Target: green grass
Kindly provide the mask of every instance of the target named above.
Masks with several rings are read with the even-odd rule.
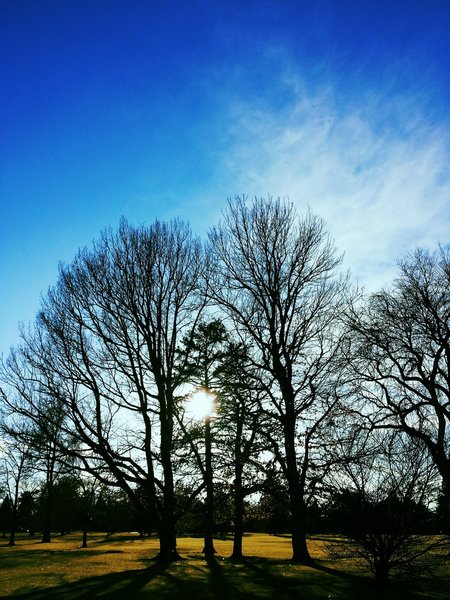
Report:
[[[190,599],[243,599],[350,600],[370,600],[374,598],[373,580],[368,573],[359,571],[348,561],[331,561],[326,552],[326,537],[314,536],[309,539],[310,551],[316,562],[315,568],[290,563],[290,539],[285,536],[274,536],[263,534],[250,534],[244,538],[244,552],[248,558],[242,563],[235,563],[227,558],[231,552],[231,540],[215,540],[216,557],[206,562],[201,554],[202,538],[179,538],[179,551],[185,560],[165,566],[154,563],[151,559],[157,552],[158,544],[155,538],[140,539],[137,535],[118,535],[108,538],[102,534],[90,535],[88,549],[80,549],[80,534],[72,534],[62,537],[55,537],[50,544],[41,544],[39,540],[19,535],[15,547],[8,547],[0,540],[0,598],[9,597],[58,600],[112,598],[131,600],[135,598]],[[392,600],[423,599],[443,600],[448,598],[450,587],[450,568],[447,572],[428,580],[394,581],[389,596]]]

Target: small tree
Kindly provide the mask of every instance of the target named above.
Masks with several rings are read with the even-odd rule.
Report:
[[[0,373],[9,393],[3,392],[3,429],[7,435],[18,443],[29,448],[30,458],[36,475],[40,475],[43,480],[40,491],[40,507],[39,515],[42,533],[42,543],[51,542],[51,536],[53,513],[53,493],[55,484],[60,476],[69,473],[72,469],[73,461],[71,452],[74,443],[71,435],[67,433],[64,422],[66,418],[63,404],[59,400],[41,388],[35,374],[30,372],[28,361],[20,350],[12,348],[7,362],[0,365]]]
[[[210,470],[214,465],[216,479],[222,479],[221,491],[228,490],[220,504],[228,503],[228,496],[232,499],[234,535],[232,559],[242,559],[242,541],[244,526],[244,509],[245,497],[259,489],[261,476],[256,474],[256,469],[262,467],[256,456],[261,450],[261,444],[257,445],[259,413],[257,400],[258,392],[254,385],[254,379],[249,376],[247,371],[252,367],[245,346],[232,340],[229,333],[220,320],[199,323],[195,333],[185,339],[182,355],[188,357],[184,364],[184,375],[188,384],[209,392],[215,396],[217,410],[213,419],[206,415],[204,437],[201,425],[194,423],[189,428],[183,427],[198,467],[204,478],[204,486],[206,490],[205,509],[205,554],[214,554],[212,536],[216,506],[213,477]],[[211,442],[216,450],[216,458],[211,455]],[[206,446],[204,456],[200,450],[202,445]],[[227,484],[230,478],[233,484]]]
[[[15,546],[15,537],[18,525],[19,504],[21,495],[24,490],[27,483],[33,474],[32,456],[29,447],[18,440],[13,438],[6,439],[4,436],[3,441],[0,469],[7,493],[7,496],[10,509],[10,536],[8,546]]]
[[[18,523],[21,528],[27,530],[30,536],[34,536],[36,529],[36,517],[37,509],[36,492],[34,488],[33,490],[24,490],[19,499],[18,518]]]
[[[95,512],[95,505],[101,486],[96,478],[91,477],[79,470],[75,475],[77,479],[82,531],[82,542],[81,547],[85,549],[88,545],[88,532],[93,523]]]
[[[92,523],[95,530],[105,531],[109,537],[115,532],[131,530],[132,527],[136,527],[140,532],[143,525],[148,526],[147,512],[137,512],[134,505],[130,503],[129,498],[125,495],[123,491],[107,487],[103,487],[99,492],[95,500],[92,513]],[[137,523],[136,512],[141,520]]]
[[[254,378],[248,375],[251,364],[248,351],[243,344],[230,342],[224,360],[217,370],[217,375],[220,388],[220,409],[218,417],[218,443],[222,451],[222,469],[232,479],[231,492],[233,507],[233,523],[234,529],[232,559],[242,561],[245,509],[245,501],[248,496],[261,490],[263,486],[265,465],[261,457],[262,450],[267,449],[259,430],[261,418],[259,403],[263,391],[254,386]]]
[[[343,460],[335,475],[335,491],[329,511],[332,523],[348,538],[342,542],[333,542],[330,547],[333,555],[355,559],[369,568],[375,577],[377,598],[381,600],[385,597],[391,575],[403,572],[424,572],[424,567],[429,568],[431,563],[431,551],[442,547],[444,540],[429,535],[432,518],[429,508],[436,496],[436,469],[428,459],[425,447],[399,434],[377,435],[363,432],[353,439],[353,448],[340,447],[341,455],[349,457],[347,461]],[[358,461],[352,462],[351,456],[360,456]]]
[[[12,511],[11,500],[9,494],[4,496],[4,497],[2,502],[0,506],[0,530],[3,532],[2,535],[4,539],[6,536],[6,532],[11,530],[12,515]]]
[[[289,533],[290,527],[289,494],[285,479],[282,474],[276,467],[276,463],[269,466],[266,472],[266,478],[258,504],[258,514],[260,522],[259,524],[260,530],[265,531],[271,534]]]
[[[207,322],[201,321],[193,332],[184,338],[181,354],[183,358],[182,375],[186,382],[211,399],[218,393],[217,384],[217,370],[227,355],[227,346],[228,334],[223,324],[217,320]],[[215,554],[213,538],[214,522],[214,483],[212,449],[212,423],[211,414],[204,414],[203,418],[204,422],[204,433],[198,423],[191,424],[187,429],[180,418],[180,423],[191,448],[196,459],[197,465],[202,474],[204,487],[206,494],[204,506],[204,543],[203,552],[207,557]],[[200,448],[202,444],[204,448],[203,457]]]
[[[54,485],[53,494],[53,526],[55,531],[59,531],[61,535],[66,534],[75,529],[81,529],[83,525],[82,514],[82,502],[80,492],[80,483],[78,477],[71,475],[66,475],[59,478]]]

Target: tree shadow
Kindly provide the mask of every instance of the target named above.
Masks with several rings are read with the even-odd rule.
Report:
[[[251,557],[244,557],[242,563],[253,575],[256,584],[262,587],[270,592],[270,597],[289,600],[293,598],[297,600],[307,599],[308,595],[303,595],[298,591],[299,582],[298,578],[293,578],[285,577],[282,570],[280,573],[280,567],[289,567],[289,563],[285,560],[279,560]]]
[[[352,573],[339,569],[334,568],[321,564],[320,561],[316,561],[310,566],[315,570],[338,578],[346,580],[355,584],[358,583],[362,584],[367,581],[367,577],[362,576],[357,573]]]
[[[185,561],[168,563],[154,562],[149,559],[145,568],[87,577],[73,582],[45,588],[18,590],[13,596],[25,600],[87,600],[105,598],[116,600],[153,597],[163,600],[194,600],[198,598],[206,600],[242,600],[275,598],[279,600],[308,600],[322,598],[353,600],[372,597],[371,586],[367,579],[319,564],[299,570],[299,566],[288,561],[254,557],[246,557],[239,563],[216,555],[206,558],[197,555]]]
[[[138,570],[130,570],[98,576],[84,578],[77,581],[57,586],[22,592],[17,592],[13,595],[18,598],[38,600],[57,599],[65,600],[78,599],[84,600],[107,597],[113,599],[134,598],[142,595],[143,589],[150,581],[164,574],[170,563],[157,562],[144,569]],[[2,595],[0,598],[11,597]]]
[[[305,570],[290,577],[290,569],[302,566],[297,563],[291,563],[283,559],[277,560],[257,557],[248,557],[243,560],[246,567],[253,573],[259,584],[267,589],[273,590],[273,596],[280,599],[308,600],[312,597],[348,599],[371,598],[371,582],[365,577],[325,566],[316,561],[308,565],[304,565]],[[322,574],[328,575],[330,578],[324,578]]]
[[[253,598],[256,596],[241,589],[241,582],[239,577],[236,577],[236,573],[231,574],[225,572],[224,567],[228,564],[225,560],[215,556],[206,557],[206,561],[208,568],[208,582],[211,594],[214,599],[222,600],[241,599],[248,599]]]

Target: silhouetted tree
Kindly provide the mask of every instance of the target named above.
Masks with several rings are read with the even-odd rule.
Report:
[[[260,522],[259,524],[260,530],[273,534],[288,533],[290,529],[290,514],[289,491],[282,473],[273,464],[268,466],[265,483],[258,503],[258,514]]]
[[[444,483],[441,488],[437,503],[436,512],[436,524],[439,531],[447,535],[450,535],[450,491],[446,488],[446,484]]]
[[[37,495],[37,491],[34,487],[32,490],[24,490],[19,499],[18,518],[18,522],[20,527],[28,532],[30,536],[34,536],[36,531]]]
[[[227,355],[216,371],[220,389],[220,409],[218,417],[218,443],[221,450],[222,468],[227,476],[233,478],[230,491],[233,504],[233,548],[231,558],[238,560],[243,559],[243,543],[245,508],[245,498],[261,490],[264,478],[264,463],[260,454],[267,448],[259,432],[260,413],[259,406],[261,391],[254,386],[254,378],[247,375],[251,362],[248,357],[248,352],[242,344],[230,342],[228,346]]]
[[[261,466],[257,461],[258,448],[256,444],[259,413],[253,379],[246,374],[245,367],[249,362],[246,351],[242,344],[233,342],[223,323],[218,320],[200,323],[195,333],[185,340],[184,354],[188,353],[189,359],[185,361],[185,369],[186,381],[197,388],[207,390],[215,396],[217,409],[212,420],[206,416],[205,434],[210,436],[216,451],[214,469],[220,471],[222,482],[220,488],[223,493],[220,506],[229,505],[229,497],[232,498],[234,539],[232,558],[237,559],[242,558],[242,541],[244,522],[244,505],[245,497],[259,489],[258,478],[254,469]],[[206,518],[205,544],[204,549],[205,554],[215,553],[211,535],[215,527],[212,515],[216,505],[213,495],[214,483],[213,478],[208,475],[208,466],[206,452],[208,444],[205,444],[205,459],[199,450],[203,441],[202,428],[195,424],[185,431],[193,454],[197,459],[198,467],[203,474],[207,491],[205,504]],[[233,482],[230,487],[227,482],[231,477]],[[227,519],[222,518],[222,530]]]
[[[82,542],[81,547],[85,549],[88,545],[88,533],[94,521],[95,515],[95,504],[101,489],[101,484],[94,478],[89,476],[81,471],[74,471],[74,475],[77,479],[78,487],[80,519],[82,530]]]
[[[335,327],[339,316],[346,282],[334,276],[340,261],[320,219],[312,215],[299,220],[292,206],[277,200],[255,200],[249,208],[244,199],[239,198],[230,202],[222,223],[210,232],[210,242],[215,259],[208,291],[211,298],[232,320],[236,333],[249,348],[255,381],[264,392],[265,400],[259,404],[266,421],[264,431],[282,469],[288,485],[291,521],[293,561],[311,562],[305,535],[305,487],[313,449],[312,443],[337,403],[336,386],[341,372],[336,362],[340,339]]]
[[[218,391],[217,370],[223,361],[231,358],[227,353],[227,346],[228,336],[225,326],[218,320],[202,321],[190,335],[185,337],[181,354],[183,358],[183,376],[188,384],[199,390],[203,390],[203,393],[217,396]],[[205,509],[204,520],[204,542],[203,553],[207,556],[212,556],[215,552],[213,539],[214,521],[214,485],[212,447],[212,414],[204,414],[204,436],[198,434],[203,428],[197,424],[184,429],[186,435],[204,480],[204,486],[206,493],[204,505]],[[204,445],[204,454],[200,452],[200,445]]]
[[[124,531],[137,530],[142,534],[142,527],[148,527],[147,513],[137,509],[135,504],[130,502],[129,497],[121,490],[105,487],[97,495],[94,503],[92,520],[93,530],[105,531],[109,537],[116,532]]]
[[[11,500],[8,494],[4,496],[4,497],[2,502],[0,506],[0,529],[3,533],[2,535],[5,539],[6,535],[6,532],[11,530],[12,511]]]
[[[1,364],[0,373],[9,390],[9,394],[3,393],[3,428],[8,436],[29,449],[30,457],[36,476],[41,475],[44,479],[40,496],[40,515],[43,544],[51,541],[54,484],[59,476],[72,470],[72,459],[69,450],[73,443],[72,437],[63,431],[63,422],[65,418],[64,407],[58,400],[40,390],[34,378],[26,376],[29,367],[26,360],[20,351],[12,349],[6,364]]]
[[[9,502],[10,514],[9,527],[10,531],[9,546],[14,546],[18,522],[19,504],[21,495],[24,490],[26,485],[33,473],[30,450],[28,446],[19,440],[8,437],[8,439],[3,432],[3,441],[1,449],[0,466],[0,476],[4,484]]]
[[[167,560],[177,559],[175,521],[173,457],[177,404],[177,389],[180,384],[177,368],[177,346],[187,331],[191,331],[204,303],[198,284],[206,266],[200,242],[192,237],[188,226],[178,221],[168,224],[157,222],[148,227],[133,227],[123,220],[117,233],[107,230],[92,249],[80,251],[72,264],[60,267],[58,283],[43,300],[34,330],[23,336],[23,343],[19,350],[27,366],[21,377],[34,382],[40,393],[55,400],[64,407],[64,432],[72,436],[78,444],[71,451],[81,467],[106,485],[122,489],[136,508],[155,522],[160,541],[160,559]],[[145,489],[146,505],[137,490]],[[40,407],[29,406],[30,413]],[[28,406],[34,400],[27,397]]]
[[[430,461],[424,445],[397,433],[377,434],[361,431],[352,441],[358,448],[345,448],[335,449],[343,456],[351,457],[360,456],[359,460],[343,460],[334,475],[335,491],[329,511],[332,524],[348,538],[343,541],[336,541],[330,545],[332,554],[354,559],[370,568],[375,578],[377,598],[385,598],[391,573],[428,571],[432,563],[430,551],[442,548],[446,540],[429,535],[432,519],[430,508],[436,497],[436,469]]]
[[[83,523],[83,510],[79,479],[75,476],[71,475],[66,475],[61,477],[55,482],[53,492],[53,526],[55,531],[59,531],[61,535],[66,534],[75,529],[82,529]]]
[[[373,427],[382,427],[401,430],[426,446],[445,484],[445,490],[450,489],[450,253],[442,249],[434,254],[419,249],[399,263],[399,274],[391,289],[372,294],[364,305],[359,304],[352,307],[348,314],[348,324],[353,334],[353,342],[356,350],[352,364],[355,379],[360,383],[365,413],[369,412]]]

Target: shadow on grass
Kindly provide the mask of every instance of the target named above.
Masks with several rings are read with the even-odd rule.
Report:
[[[240,563],[214,556],[205,561],[203,556],[169,564],[154,563],[143,569],[125,571],[98,576],[86,577],[77,581],[45,588],[24,589],[11,595],[16,598],[35,600],[86,600],[103,598],[118,599],[150,598],[194,600],[198,598],[206,600],[249,600],[253,598],[285,600],[293,598],[297,600],[313,600],[317,598],[327,598],[327,595],[312,593],[308,581],[303,574],[292,573],[293,577],[285,577],[284,572],[289,566],[282,562],[258,559],[247,559]]]
[[[298,571],[299,565],[288,561],[262,558],[245,558],[244,563],[247,568],[252,571],[260,587],[274,590],[274,596],[278,599],[287,599],[306,600],[320,598],[326,599],[330,598],[342,600],[358,600],[363,597],[367,599],[371,598],[371,585],[366,578],[327,567],[316,561],[312,565],[301,568],[301,572]]]
[[[331,568],[318,562],[309,567],[303,567],[285,560],[250,557],[244,558],[240,563],[214,555],[206,560],[199,555],[176,563],[151,563],[148,567],[84,578],[71,583],[66,583],[52,587],[23,590],[9,596],[0,596],[0,598],[12,597],[34,600],[87,600],[104,598],[132,600],[136,598],[156,598],[164,600],[249,600],[253,599],[302,600],[361,600],[370,600],[374,598],[373,583],[369,578]],[[397,587],[389,598],[411,598],[405,591]]]
[[[78,599],[104,598],[121,599],[125,598],[130,599],[141,596],[146,585],[159,576],[163,575],[169,564],[156,563],[147,568],[139,570],[131,570],[99,576],[84,578],[77,581],[53,587],[42,588],[13,594],[13,596],[18,598],[38,600],[57,599],[65,600]],[[1,599],[12,596],[0,596]]]
[[[243,589],[243,582],[236,576],[236,572],[231,573],[228,569],[224,569],[229,565],[233,569],[231,563],[226,563],[214,556],[205,558],[208,568],[208,586],[212,597],[222,600],[254,598],[255,595]]]
[[[226,541],[230,541],[234,539],[234,535],[231,533],[214,533],[214,539],[217,540]],[[178,539],[188,538],[204,540],[204,533],[183,533],[178,536]],[[248,534],[244,534],[244,537],[250,535]]]

